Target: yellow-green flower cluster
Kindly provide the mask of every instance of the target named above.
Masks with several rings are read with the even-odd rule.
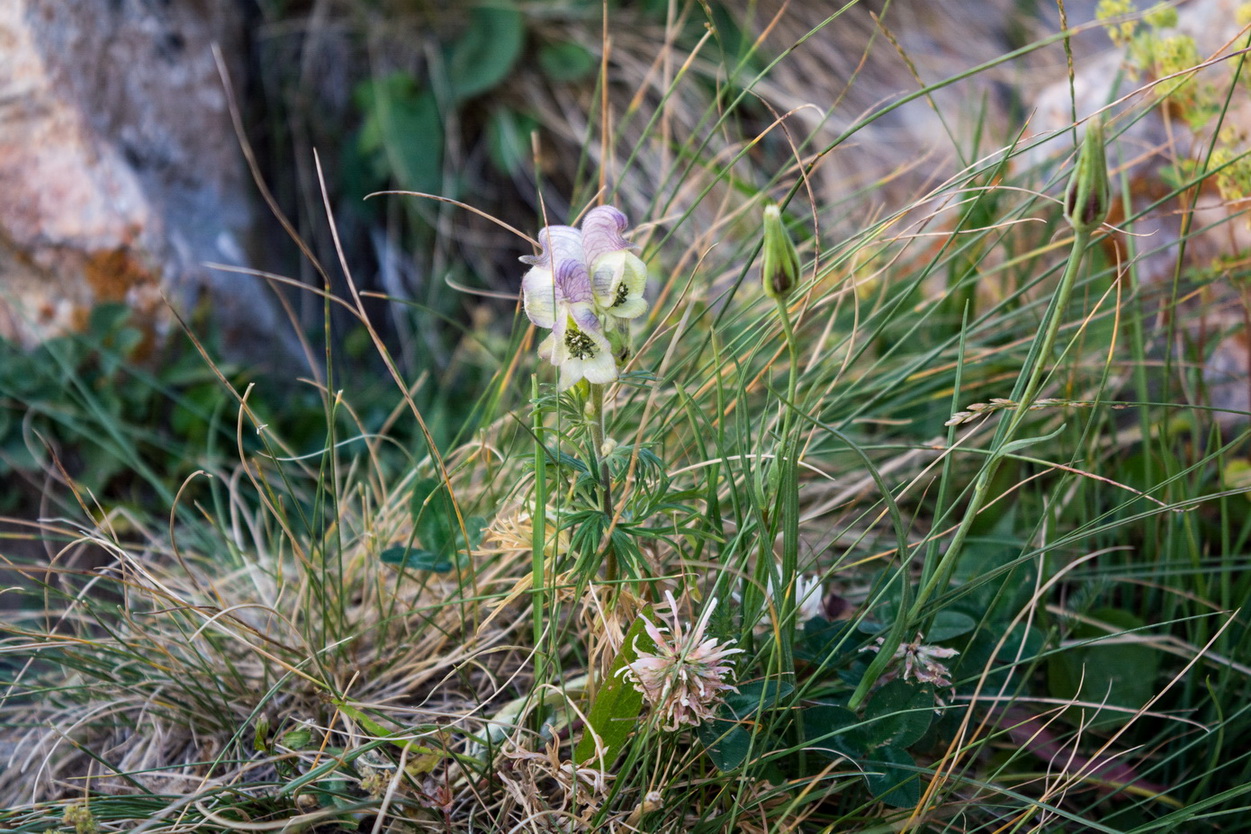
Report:
[[[1157,29],[1170,28],[1178,25],[1178,15],[1176,9],[1168,3],[1160,2],[1143,14],[1143,19],[1148,25]]]
[[[1133,38],[1138,25],[1137,19],[1122,19],[1134,14],[1137,10],[1132,0],[1100,0],[1096,10],[1096,19],[1104,23],[1107,32],[1110,38],[1117,47],[1123,47],[1129,44]]]
[[[1196,42],[1191,35],[1169,32],[1180,23],[1177,11],[1171,3],[1158,3],[1140,15],[1140,20],[1134,17],[1137,11],[1133,0],[1101,0],[1097,8],[1097,15],[1115,46],[1126,49],[1128,56],[1127,69],[1132,75],[1142,71],[1158,79],[1170,79],[1156,87],[1155,92],[1161,102],[1165,102],[1196,129],[1207,122],[1220,102],[1213,85],[1199,83],[1194,76],[1194,70],[1202,61]]]
[[[1251,196],[1251,153],[1239,150],[1228,145],[1221,145],[1214,149],[1209,162],[1209,170],[1216,170],[1215,183],[1222,198],[1231,202],[1244,200]]]
[[[1154,39],[1152,52],[1154,73],[1162,78],[1185,72],[1194,68],[1202,61],[1193,37],[1185,35],[1174,35]],[[1161,97],[1166,98],[1188,118],[1200,103],[1200,91],[1192,74],[1180,76],[1164,85],[1161,90]]]

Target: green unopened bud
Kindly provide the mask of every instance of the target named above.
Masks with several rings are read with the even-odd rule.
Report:
[[[1079,153],[1076,166],[1065,195],[1065,217],[1076,231],[1089,232],[1098,227],[1106,219],[1110,206],[1110,195],[1102,118],[1094,117],[1087,126],[1084,141]]]
[[[764,236],[762,260],[762,282],[764,291],[769,297],[784,301],[799,281],[800,269],[799,257],[795,245],[783,224],[778,206],[771,203],[764,208]]]

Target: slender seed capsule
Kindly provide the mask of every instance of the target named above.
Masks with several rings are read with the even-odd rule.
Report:
[[[779,207],[775,204],[771,203],[764,208],[764,235],[762,263],[762,282],[764,291],[768,296],[777,300],[785,300],[799,281],[800,269],[799,257],[794,243],[782,222]]]
[[[1074,172],[1067,187],[1065,197],[1065,217],[1076,231],[1091,232],[1106,219],[1110,206],[1110,189],[1108,180],[1103,125],[1101,117],[1095,117],[1089,122]]]

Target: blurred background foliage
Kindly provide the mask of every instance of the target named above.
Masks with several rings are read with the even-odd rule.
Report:
[[[778,30],[775,42],[757,39],[773,13],[754,3],[596,0],[489,0],[473,3],[415,0],[249,0],[248,72],[243,84],[246,140],[256,151],[257,171],[303,243],[287,240],[276,218],[264,218],[250,252],[257,266],[315,290],[287,293],[294,327],[304,336],[308,365],[266,380],[252,367],[208,367],[201,352],[219,363],[210,311],[189,325],[200,344],[175,332],[154,357],[120,309],[104,309],[84,333],[52,342],[29,355],[3,345],[7,371],[0,378],[0,469],[39,482],[55,449],[65,477],[125,501],[168,491],[208,455],[238,456],[235,393],[259,381],[247,404],[290,441],[292,454],[313,454],[339,433],[393,434],[396,448],[420,455],[425,444],[411,421],[395,419],[404,403],[370,334],[355,315],[326,300],[353,296],[338,261],[342,255],[368,316],[439,448],[449,448],[477,429],[478,400],[516,348],[518,259],[530,245],[502,226],[442,201],[374,193],[391,190],[424,192],[462,201],[529,235],[544,217],[562,223],[604,189],[635,221],[656,220],[663,235],[756,234],[750,221],[725,229],[687,220],[713,202],[693,194],[713,187],[715,200],[746,205],[793,165],[795,138],[769,128],[780,115],[768,101],[838,101],[849,113],[897,92],[909,68],[883,41],[875,50],[872,14],[886,14],[890,3],[859,2],[840,18],[837,36],[788,56],[801,70],[791,77],[770,51],[833,10],[801,4],[797,33]],[[1031,22],[1047,11],[1026,0],[999,0],[994,18],[1008,26],[978,48],[993,56],[1030,40]],[[893,183],[870,174],[827,202],[824,225],[859,223],[866,191],[877,203]],[[944,12],[905,3],[896,25],[923,30]],[[714,284],[736,269],[712,247],[703,268]],[[900,155],[869,127],[856,152]],[[796,116],[837,132],[844,117],[801,111]],[[960,298],[948,298],[947,325],[958,327]],[[860,74],[865,59],[891,65]],[[987,88],[1001,98],[1014,87],[996,83]],[[743,162],[722,169],[731,152]]]

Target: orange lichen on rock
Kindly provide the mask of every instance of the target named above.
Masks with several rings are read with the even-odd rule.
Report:
[[[133,290],[159,284],[158,277],[137,259],[127,247],[121,246],[113,249],[92,252],[88,254],[83,265],[83,276],[94,292],[96,302],[100,303],[128,301],[134,295]]]

